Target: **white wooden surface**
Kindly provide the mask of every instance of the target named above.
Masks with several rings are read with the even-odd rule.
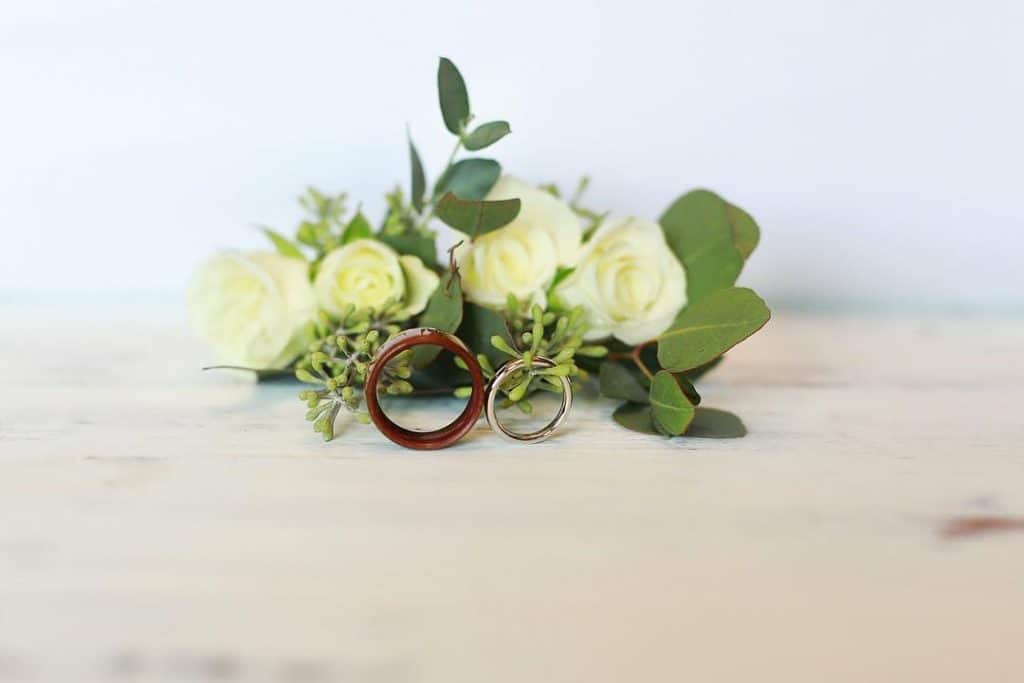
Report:
[[[257,386],[240,375],[200,373],[207,356],[174,310],[112,307],[74,309],[6,304],[0,312],[0,680],[307,681],[1024,681],[1024,533],[1006,532],[951,539],[941,534],[950,519],[965,516],[1024,517],[1023,322],[992,319],[818,318],[781,314],[702,384],[706,403],[741,414],[751,433],[741,440],[662,439],[631,434],[610,423],[611,402],[579,400],[568,432],[544,445],[512,447],[488,432],[484,423],[457,448],[430,454],[401,451],[364,426],[323,445],[302,420],[294,386]]]

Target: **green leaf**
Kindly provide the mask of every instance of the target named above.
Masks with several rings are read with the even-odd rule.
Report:
[[[421,159],[410,137],[408,143],[409,148],[411,171],[411,200],[414,207],[418,212],[422,211],[424,203],[424,196],[426,189],[426,179]]]
[[[458,331],[458,335],[475,354],[484,353],[495,367],[508,360],[508,356],[499,351],[492,346],[490,341],[491,337],[498,335],[511,344],[511,340],[503,318],[500,314],[492,309],[467,302],[464,306],[463,313],[463,321]]]
[[[376,235],[377,239],[391,247],[401,254],[407,254],[419,257],[427,267],[436,269],[438,266],[435,240],[434,236],[417,231],[411,230],[400,234],[390,234],[381,232]]]
[[[305,257],[299,247],[281,234],[269,228],[262,228],[263,232],[273,244],[276,250],[283,256],[305,260]]]
[[[372,226],[361,212],[357,212],[356,214],[348,224],[343,233],[341,243],[343,245],[347,244],[357,239],[372,237],[373,231]]]
[[[657,354],[660,365],[671,372],[682,372],[706,364],[751,335],[765,325],[770,317],[770,312],[765,303],[752,289],[734,287],[714,292],[703,299],[686,307],[677,317],[673,325],[659,337]]]
[[[463,144],[467,150],[476,151],[487,147],[493,144],[511,132],[508,122],[504,121],[493,121],[480,125],[463,138]]]
[[[420,326],[436,328],[446,332],[455,332],[461,324],[463,319],[463,303],[461,281],[456,272],[448,271],[430,298],[419,322]],[[412,365],[416,368],[423,368],[430,364],[437,356],[440,351],[440,347],[425,345],[421,345],[414,348],[412,359]]]
[[[701,397],[692,383],[685,373],[673,373],[680,387],[687,399],[692,405],[697,406],[701,403]]]
[[[464,201],[448,191],[435,206],[436,216],[449,226],[467,234],[473,239],[506,225],[516,218],[522,205],[518,198],[494,201]]]
[[[651,414],[656,428],[668,435],[679,435],[685,432],[694,416],[694,407],[690,402],[679,383],[678,378],[668,371],[660,370],[653,378],[650,389],[650,397]]]
[[[624,400],[634,403],[645,404],[649,403],[649,394],[647,385],[641,380],[639,371],[635,372],[623,365],[612,361],[608,361],[602,364],[599,371],[599,388],[602,395],[611,398]]]
[[[549,292],[554,290],[559,284],[567,278],[575,271],[575,267],[570,267],[560,266],[556,269],[556,273],[551,284],[548,288]]]
[[[747,435],[747,430],[741,419],[734,414],[726,411],[710,408],[698,407],[695,412],[695,416],[686,433],[687,437],[702,438],[739,438]]]
[[[731,286],[736,282],[744,263],[744,253],[749,254],[756,242],[756,226],[743,211],[730,213],[729,204],[715,193],[705,190],[695,190],[680,197],[659,219],[668,244],[684,266],[687,278],[687,296],[690,302],[698,301],[711,292]],[[732,218],[738,220],[737,239],[734,235]]]
[[[760,236],[759,227],[749,213],[734,205],[727,204],[726,214],[730,224],[734,245],[744,259],[748,259],[759,242]]]
[[[446,128],[455,135],[461,134],[470,116],[470,109],[468,95],[464,80],[456,67],[449,59],[442,57],[439,63],[437,78],[440,107]]]
[[[724,359],[724,356],[719,356],[709,362],[692,369],[686,371],[685,374],[686,378],[691,382],[697,381],[714,368]]]
[[[655,429],[650,406],[633,403],[624,403],[617,408],[613,413],[613,419],[622,426],[632,431],[654,435],[660,435],[660,432]]]
[[[434,191],[434,196],[440,196],[450,192],[460,199],[477,201],[483,199],[495,184],[500,176],[501,170],[500,164],[496,160],[477,158],[462,160],[452,165],[438,181]]]

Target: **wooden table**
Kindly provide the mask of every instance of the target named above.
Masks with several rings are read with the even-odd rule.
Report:
[[[295,385],[256,385],[240,374],[199,372],[208,358],[175,307],[38,305],[6,303],[0,312],[0,680],[306,681],[788,681],[1024,681],[1024,533],[1012,527],[1024,516],[1024,321],[978,318],[819,317],[781,314],[701,384],[706,403],[741,415],[750,433],[742,439],[664,439],[628,433],[610,421],[613,402],[582,397],[564,434],[540,446],[511,446],[488,432],[484,422],[458,447],[435,453],[403,452],[368,427],[356,426],[326,445],[303,422]]]

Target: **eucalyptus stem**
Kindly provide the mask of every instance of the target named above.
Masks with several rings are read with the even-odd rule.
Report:
[[[436,193],[432,193],[430,201],[424,208],[424,212],[421,217],[421,222],[417,227],[418,231],[426,229],[429,222],[434,216],[434,210],[436,203]],[[449,156],[445,166],[438,178],[439,180],[445,176],[452,168],[456,157],[463,145],[462,136],[456,138],[456,143]]]

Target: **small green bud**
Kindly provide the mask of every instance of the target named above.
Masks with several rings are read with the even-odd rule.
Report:
[[[468,398],[472,395],[473,387],[459,387],[454,390],[453,394],[457,398]]]
[[[557,364],[561,364],[571,360],[575,354],[576,350],[574,347],[566,347],[561,350],[553,359]]]
[[[544,326],[551,325],[555,320],[557,316],[554,312],[545,312],[542,318],[542,322]]]
[[[494,369],[489,359],[486,355],[481,353],[482,354],[477,354],[477,360],[481,367],[484,372],[492,376],[494,373]]]
[[[458,356],[454,356],[454,364],[458,367],[463,370],[468,370],[468,366],[465,361],[465,360]]]
[[[588,346],[583,346],[577,349],[576,353],[582,356],[589,357],[602,357],[608,354],[608,350],[606,347],[599,345],[590,345]]]
[[[493,347],[502,352],[512,356],[518,356],[519,354],[508,344],[504,338],[499,335],[493,335],[490,340]]]
[[[315,377],[307,370],[302,368],[298,368],[295,372],[296,378],[302,382],[311,383],[321,383],[321,381]]]
[[[366,337],[366,341],[370,343],[374,343],[378,341],[380,335],[378,330],[374,329],[367,332]]]
[[[533,340],[533,332],[524,332],[521,336],[523,344],[530,344]]]
[[[534,355],[532,351],[525,351],[522,356],[523,361],[526,369],[528,370],[532,369],[533,365],[533,361]]]
[[[571,374],[574,366],[566,364],[561,364],[551,368],[547,368],[537,371],[537,374],[550,376],[565,377]]]
[[[411,377],[412,373],[412,369],[407,365],[403,365],[396,366],[393,371],[396,376],[402,379],[407,379]]]
[[[539,321],[543,316],[543,311],[539,304],[534,303],[530,310],[531,317],[536,321]]]
[[[544,334],[544,328],[539,315],[534,317],[533,330],[532,350],[535,354],[539,350]],[[539,311],[539,305],[534,307]]]
[[[361,412],[357,412],[353,414],[356,421],[362,424],[369,424],[371,420],[369,414]]]
[[[344,386],[341,391],[341,395],[343,399],[347,400],[351,400],[354,396],[355,392],[354,388],[350,386]]]
[[[528,389],[530,382],[527,380],[512,388],[508,393],[508,399],[513,402],[516,402],[522,399],[525,395]]]
[[[532,405],[529,400],[524,399],[517,402],[516,405],[523,413],[528,415],[532,414],[533,409]]]

